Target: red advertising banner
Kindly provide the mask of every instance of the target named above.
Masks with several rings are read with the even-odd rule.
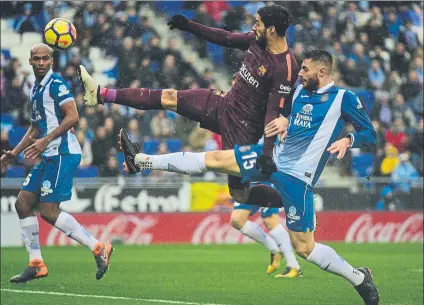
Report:
[[[95,213],[90,214],[74,214],[77,220],[92,234],[102,241],[112,241],[119,240],[126,244],[138,244],[142,245],[170,243],[217,244],[251,243],[252,241],[230,226],[230,214],[224,213]],[[334,241],[354,243],[368,243],[379,242],[383,243],[398,242],[423,242],[423,212],[416,212],[322,212],[317,214],[316,241]],[[61,232],[40,219],[40,241],[42,245],[71,245],[77,244]],[[262,225],[260,215],[253,217],[252,221]],[[286,223],[282,213],[282,224]]]

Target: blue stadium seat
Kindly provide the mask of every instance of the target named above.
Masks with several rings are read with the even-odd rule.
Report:
[[[219,46],[209,42],[207,44],[207,50],[209,55],[211,59],[215,64],[220,65],[223,63],[223,48]]]
[[[2,47],[1,52],[3,55],[6,61],[7,59],[7,61],[10,60],[12,58],[11,53],[9,49],[5,49],[3,48]]]
[[[9,143],[12,147],[16,147],[21,140],[23,138],[27,131],[27,129],[23,127],[18,126],[14,126],[16,127],[11,128],[8,133]]]
[[[375,159],[374,155],[370,153],[363,153],[361,154],[353,157],[352,160],[352,172],[357,176],[362,178],[370,176],[372,174],[373,166]]]
[[[169,152],[172,153],[181,151],[182,147],[182,141],[180,139],[176,138],[172,139],[167,139],[166,142]]]
[[[88,166],[86,167],[79,167],[77,172],[76,177],[81,178],[94,178],[98,176],[98,168],[95,166]]]
[[[160,142],[159,140],[154,139],[152,140],[146,140],[143,145],[143,152],[146,154],[155,154],[157,153]]]
[[[1,120],[1,124],[9,124],[13,125],[14,121],[14,120],[13,116],[7,113],[2,113],[0,114]]]
[[[10,166],[7,170],[6,177],[9,178],[21,178],[26,176],[26,171],[24,167],[20,166]]]

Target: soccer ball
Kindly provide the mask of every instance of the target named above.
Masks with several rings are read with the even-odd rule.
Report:
[[[57,18],[50,21],[46,26],[44,30],[44,40],[46,44],[55,49],[60,50],[65,50],[71,47],[74,43],[77,35],[76,30],[73,24],[69,21],[61,18]]]

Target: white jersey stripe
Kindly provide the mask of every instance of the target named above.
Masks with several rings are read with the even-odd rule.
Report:
[[[309,184],[311,184],[313,180],[320,160],[334,131],[336,125],[341,115],[341,109],[342,101],[345,90],[339,90],[339,91],[333,102],[316,134],[305,152],[291,170],[291,174],[301,175],[301,179],[305,181]],[[306,172],[311,173],[310,177],[306,177],[302,174]],[[311,165],[316,167],[311,169]]]

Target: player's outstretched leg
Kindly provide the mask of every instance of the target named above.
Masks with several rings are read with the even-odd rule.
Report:
[[[103,278],[109,267],[110,259],[114,249],[110,243],[104,243],[99,241],[93,236],[71,215],[60,210],[58,203],[41,203],[40,210],[41,217],[47,222],[54,226],[61,231],[74,240],[90,249],[92,252],[96,262],[97,271],[96,274],[96,279],[99,280]]]
[[[133,174],[143,170],[155,170],[166,171],[189,175],[201,174],[210,170],[227,174],[236,175],[240,175],[240,171],[234,156],[234,150],[215,151],[196,153],[186,152],[182,152],[160,155],[148,155],[141,153],[138,145],[130,140],[127,131],[123,129],[120,132],[119,145],[125,156],[124,168],[128,173]]]

